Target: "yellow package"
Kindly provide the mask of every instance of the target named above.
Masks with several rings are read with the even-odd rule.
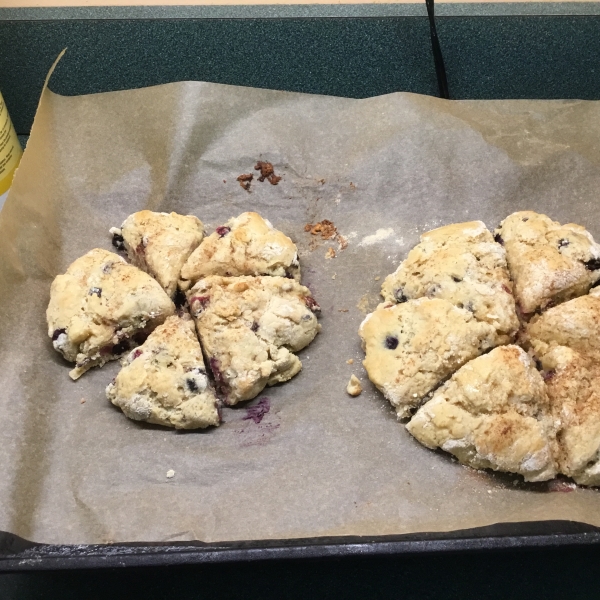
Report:
[[[12,123],[5,103],[0,93],[0,195],[6,192],[9,188],[12,182],[13,176],[22,155],[22,150]]]

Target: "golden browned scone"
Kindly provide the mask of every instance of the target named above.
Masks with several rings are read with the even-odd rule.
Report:
[[[422,298],[391,306],[381,305],[362,322],[359,330],[366,356],[363,362],[370,380],[379,388],[396,409],[399,418],[408,417],[427,395],[462,365],[498,344],[500,337],[494,326],[486,322],[477,321],[472,312],[456,307],[447,300]]]
[[[600,486],[600,298],[594,295],[587,295],[569,301],[548,310],[529,324],[526,331],[527,341],[536,358],[540,361],[558,429],[557,437],[559,444],[558,464],[560,472],[571,477],[580,485]]]
[[[261,275],[281,276],[299,280],[300,276],[297,248],[290,238],[274,228],[270,222],[254,212],[246,212],[235,218],[231,218],[225,225],[218,227],[214,233],[207,237],[191,255],[181,271],[180,288],[185,291],[200,279],[212,275],[228,276]]]
[[[217,397],[209,385],[201,351],[192,320],[187,313],[184,317],[172,316],[154,330],[143,345],[130,352],[123,362],[123,367],[115,379],[106,389],[107,398],[131,419],[181,429],[195,429],[218,425],[220,421]]]
[[[187,295],[191,313],[194,318],[204,351],[215,379],[217,390],[226,404],[232,405],[255,397],[265,386],[289,380],[301,370],[301,361],[292,353],[306,347],[314,338],[320,329],[315,314],[319,309],[309,290],[294,280],[281,277],[231,277],[209,276],[197,282]]]
[[[555,430],[544,382],[529,357],[520,347],[511,345],[494,348],[490,353],[474,359],[459,369],[448,382],[435,392],[432,398],[420,408],[406,427],[417,440],[429,448],[440,448],[456,456],[461,463],[480,469],[485,468],[519,474],[527,481],[543,481],[556,476],[555,453]]]
[[[72,263],[64,274],[57,276],[52,283],[47,311],[48,333],[52,340],[54,348],[62,354],[65,359],[76,364],[70,375],[75,380],[93,366],[100,366],[119,357],[132,347],[141,343],[152,330],[174,312],[175,306],[157,282],[138,268],[128,264],[119,255],[100,249],[94,249]]]
[[[177,284],[181,270],[190,255],[200,244],[204,235],[203,224],[197,217],[189,215],[185,216],[175,213],[166,213],[144,210],[130,215],[119,228],[113,228],[109,231],[113,236],[113,245],[119,248],[123,247],[132,263],[151,275],[158,281],[169,296],[173,298],[177,290]]]
[[[482,221],[448,225],[423,234],[420,243],[412,249],[396,271],[384,280],[381,295],[389,302],[400,303],[423,297],[445,299],[455,306],[471,311],[477,320],[491,324],[498,331],[498,343],[508,343],[513,340],[519,325],[503,247],[495,241]]]
[[[518,307],[524,318],[528,319],[535,312],[587,293],[592,285],[600,279],[600,245],[595,243],[590,233],[583,227],[573,224],[562,225],[546,216],[532,211],[520,211],[512,214],[503,221],[496,232],[496,239],[505,246],[509,270],[514,283],[514,289]]]

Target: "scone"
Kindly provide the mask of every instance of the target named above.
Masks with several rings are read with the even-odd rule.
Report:
[[[173,298],[177,290],[177,284],[181,270],[190,255],[200,244],[204,235],[203,223],[196,217],[190,215],[186,216],[175,213],[161,213],[144,210],[130,215],[119,228],[113,228],[109,231],[113,236],[113,244],[118,248],[124,247],[131,262],[154,277],[158,281],[169,296]]]
[[[459,367],[498,344],[499,336],[493,325],[476,320],[470,311],[458,308],[446,300],[424,298],[386,307],[382,304],[362,322],[359,332],[366,355],[363,364],[371,381],[377,386],[396,409],[399,418],[408,417],[421,401]]]
[[[195,429],[218,425],[220,421],[218,403],[215,393],[209,386],[200,346],[195,332],[194,323],[188,314],[183,317],[172,316],[154,330],[143,345],[130,352],[123,362],[123,367],[115,379],[106,389],[107,398],[131,419],[179,429]]]
[[[553,409],[554,417],[559,424],[557,437],[559,444],[558,462],[560,471],[581,485],[600,486],[600,298],[589,295],[577,298],[550,309],[528,325],[526,333],[531,350],[540,362]]]
[[[274,228],[270,222],[254,212],[247,212],[230,220],[205,239],[202,243],[191,255],[181,271],[180,288],[185,291],[200,279],[212,275],[228,276],[261,275],[280,276],[300,280],[300,275],[297,248],[290,238]]]
[[[319,308],[308,289],[293,280],[281,277],[244,277],[226,278],[218,276],[211,276],[200,280],[188,293],[188,300],[202,344],[215,380],[218,393],[226,404],[231,405],[253,398],[269,385],[289,380],[301,370],[301,361],[292,353],[306,347],[321,329],[315,315]]]
[[[488,468],[499,471],[521,474],[526,481],[542,481],[554,478],[556,474],[555,453],[555,431],[548,398],[542,378],[529,357],[520,347],[510,345],[496,348],[486,355],[476,358],[459,369],[414,416],[405,428],[420,442],[431,449],[440,448],[456,456],[460,462],[478,469]]]
[[[456,306],[471,311],[477,320],[491,324],[498,331],[498,344],[512,342],[519,326],[512,290],[512,284],[509,278],[504,248],[493,240],[492,235],[481,221],[448,225],[423,234],[420,243],[412,249],[396,271],[385,279],[381,293],[387,302],[400,303],[424,297],[444,299]]]
[[[518,308],[526,321],[535,312],[587,293],[592,285],[600,279],[600,245],[595,243],[590,233],[583,227],[573,224],[560,225],[545,215],[529,211],[523,211],[512,214],[504,220],[496,231],[496,239],[505,246],[509,270],[514,283],[514,290]]]
[[[64,274],[56,276],[51,286],[50,300],[47,310],[48,333],[52,340],[54,348],[62,354],[65,359],[76,364],[70,375],[75,380],[89,369],[120,357],[132,347],[142,342],[148,334],[175,311],[174,304],[154,279],[116,254],[100,249],[94,249],[72,263]]]

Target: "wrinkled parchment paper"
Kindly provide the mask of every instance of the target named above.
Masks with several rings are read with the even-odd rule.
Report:
[[[61,543],[192,540],[215,541],[343,535],[374,535],[469,528],[497,522],[566,519],[600,525],[600,492],[583,489],[557,494],[546,484],[526,485],[517,477],[470,470],[414,441],[363,372],[357,329],[366,309],[375,307],[380,284],[418,240],[420,232],[448,223],[481,218],[491,228],[512,211],[533,208],[561,221],[583,223],[600,239],[600,103],[569,101],[448,101],[402,93],[362,100],[306,95],[187,81],[139,90],[74,97],[44,91],[28,146],[0,221],[0,529],[40,542]],[[75,383],[68,378],[69,367],[53,349],[46,333],[45,312],[52,278],[92,247],[111,248],[108,230],[133,212],[144,208],[198,215],[210,231],[232,215],[255,209],[298,242],[305,285],[309,284],[322,308],[322,333],[300,356],[305,368],[292,382],[266,390],[252,404],[266,396],[271,408],[259,424],[248,418],[247,406],[224,410],[225,424],[213,431],[184,433],[130,421],[106,400],[104,390],[119,368],[117,362],[92,371]],[[236,176],[250,172],[258,159],[271,161],[282,178],[278,186],[253,181],[250,194],[236,182]],[[304,225],[329,218],[350,242],[346,250],[304,232]],[[355,399],[344,391],[352,372],[360,377],[366,391]],[[338,254],[333,260],[324,257],[330,245]]]

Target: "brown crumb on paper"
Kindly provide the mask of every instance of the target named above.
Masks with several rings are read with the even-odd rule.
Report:
[[[85,398],[81,398],[80,403],[83,404],[87,401],[86,400]]]
[[[250,192],[251,181],[252,181],[254,176],[251,172],[247,174],[242,174],[237,177],[237,181],[239,182],[241,187],[247,191]]]
[[[334,249],[331,246],[327,251],[325,255],[325,258],[328,259],[332,259],[336,257],[336,253]]]
[[[342,250],[346,249],[348,247],[348,243],[347,238],[339,234],[337,236],[337,240],[339,245],[339,249]]]
[[[349,312],[349,309],[338,309],[338,312],[342,312],[345,313]]]
[[[337,230],[333,222],[325,219],[315,224],[307,224],[305,227],[305,231],[309,231],[313,235],[321,235],[322,239],[326,240],[334,238],[337,236]]]
[[[262,183],[266,179],[273,185],[277,185],[281,178],[274,173],[274,169],[272,163],[262,161],[258,161],[253,169],[260,171],[260,175],[257,180]]]
[[[362,393],[362,387],[360,382],[358,378],[353,374],[352,374],[349,382],[346,389],[347,393],[351,396],[355,397]]]
[[[319,179],[318,182],[319,184],[324,185],[326,181],[324,180],[326,179]]]

